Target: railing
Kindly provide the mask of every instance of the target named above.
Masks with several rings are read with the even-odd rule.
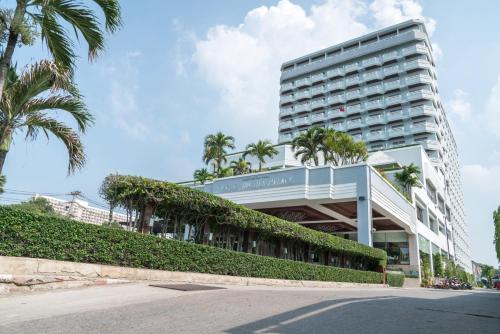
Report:
[[[362,124],[362,120],[360,119],[356,120],[348,120],[346,124],[348,129],[356,128],[361,126]]]
[[[357,84],[360,82],[359,76],[353,76],[355,77],[346,78],[346,85],[350,85]]]
[[[424,115],[436,115],[437,113],[436,109],[434,107],[428,106],[420,106],[416,107],[412,107],[408,110],[410,110],[410,114],[411,116]]]
[[[293,139],[293,135],[290,133],[288,134],[281,134],[279,137],[279,141],[281,142],[285,142],[289,141]]]
[[[407,97],[409,99],[431,99],[433,98],[433,94],[431,91],[425,90],[416,90],[418,91],[414,91],[408,92]]]
[[[326,114],[327,118],[339,117],[340,116],[345,116],[346,113],[341,111],[338,109],[331,109],[333,110],[329,110]]]
[[[339,131],[345,130],[344,129],[345,126],[343,122],[339,122],[332,124],[328,127],[333,129]]]
[[[294,120],[294,126],[298,126],[311,124],[310,123],[310,121],[308,117],[300,117],[302,118],[298,118]]]
[[[345,82],[339,81],[335,82],[332,82],[327,84],[327,89],[330,90],[344,89],[345,86],[344,83]]]
[[[360,90],[356,90],[354,91],[349,91],[345,93],[346,98],[351,99],[359,98],[361,95],[359,91]]]
[[[398,95],[389,96],[385,97],[385,100],[386,104],[391,104],[400,103],[402,100],[401,95],[398,94]]]
[[[404,66],[405,70],[409,70],[417,68],[428,68],[430,67],[430,63],[426,60],[420,59],[416,60],[410,61],[409,62],[405,62]]]
[[[384,116],[382,115],[379,115],[375,116],[370,116],[366,118],[366,122],[368,125],[384,123]]]
[[[354,113],[359,112],[361,111],[361,107],[360,105],[357,105],[353,106],[348,106],[345,108],[348,114],[349,113]]]
[[[399,69],[397,65],[395,66],[393,66],[385,68],[383,70],[384,75],[386,76],[398,73],[399,71]]]
[[[279,130],[290,129],[293,127],[293,123],[290,119],[289,121],[281,122],[280,122],[279,126]]]
[[[307,99],[311,97],[311,93],[308,91],[300,91],[295,94],[295,98],[296,100]]]
[[[311,76],[311,82],[315,82],[322,81],[326,78],[325,77],[324,73],[318,73]]]
[[[373,86],[368,86],[364,88],[364,91],[365,95],[370,94],[383,93],[383,89],[382,85],[378,84]]]
[[[295,86],[298,87],[307,86],[311,85],[311,80],[308,78],[301,78],[303,79],[299,79],[295,81]]]
[[[327,98],[327,103],[330,104],[340,103],[344,101],[344,99],[342,95],[334,95],[336,96],[331,96]]]
[[[398,111],[394,111],[387,113],[387,119],[390,121],[398,119],[401,119],[403,116],[403,111],[401,110],[396,110]]]
[[[382,79],[382,74],[381,76],[380,71],[377,70],[377,71],[368,72],[364,74],[363,78],[365,79],[363,80],[371,80],[378,79]]]
[[[367,108],[371,108],[369,109],[378,108],[383,108],[384,105],[382,101],[380,100],[371,100],[373,101],[369,101],[365,102],[366,109]]]
[[[342,68],[334,68],[336,69],[332,69],[328,71],[327,72],[327,77],[330,78],[334,77],[341,76],[345,73],[344,72]]]
[[[403,49],[403,55],[408,55],[418,53],[429,53],[429,51],[425,46],[419,45],[414,45]]]
[[[323,94],[325,92],[325,88],[322,86],[318,86],[320,87],[315,87],[311,89],[311,94],[314,95]]]
[[[318,100],[313,100],[311,103],[311,108],[313,109],[317,108],[321,108],[325,106],[326,106],[326,101],[324,99],[320,99]]]
[[[401,86],[399,80],[392,80],[394,81],[385,82],[384,84],[384,88],[387,90],[398,88]]]
[[[359,69],[360,68],[358,64],[359,63],[353,63],[345,65],[345,72],[354,71]]]
[[[429,75],[419,74],[421,75],[416,75],[409,77],[408,76],[405,80],[407,85],[409,85],[419,83],[431,83],[432,81],[431,77]]]
[[[371,132],[366,135],[367,140],[372,141],[378,140],[385,139],[385,133],[382,131],[377,131],[375,132]]]
[[[422,123],[413,124],[411,125],[411,129],[412,133],[427,132],[437,132],[438,130],[439,129],[437,124],[428,122],[420,122]]]
[[[405,134],[404,128],[402,127],[398,127],[396,128],[392,128],[388,129],[387,134],[388,132],[389,137],[397,137],[401,136]]]
[[[322,121],[325,119],[325,114],[323,113],[318,113],[320,114],[315,114],[311,115],[311,122],[315,122]]]
[[[397,51],[394,51],[390,52],[383,54],[383,60],[386,61],[390,60],[395,59],[398,57],[398,53]]]
[[[306,103],[299,104],[294,107],[294,111],[295,113],[299,113],[305,111],[310,111],[310,103],[308,102]]]
[[[293,111],[293,107],[288,107],[284,108],[280,108],[280,116],[284,116],[293,114],[294,110]]]
[[[366,59],[362,61],[362,63],[364,67],[376,65],[381,65],[382,62],[381,62],[380,58],[376,57],[371,57],[373,58]]]
[[[292,102],[294,99],[293,95],[290,94],[290,95],[281,96],[280,99],[280,104],[283,104]]]

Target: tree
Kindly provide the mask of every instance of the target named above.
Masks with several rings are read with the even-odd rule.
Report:
[[[194,174],[193,175],[195,183],[198,182],[203,185],[206,182],[213,179],[213,175],[205,168],[203,168],[201,169],[195,170]]]
[[[265,163],[265,157],[273,158],[278,152],[274,146],[273,146],[269,140],[260,140],[255,143],[248,144],[243,155],[244,159],[248,154],[257,158],[259,162],[259,166],[258,171],[260,172],[262,169],[262,164]]]
[[[345,133],[336,131],[333,129],[326,129],[324,132],[319,150],[322,152],[325,159],[325,164],[330,163],[335,166],[340,166],[359,163],[365,161],[368,156],[367,150],[364,142],[355,142],[351,136]]]
[[[419,176],[421,172],[419,168],[412,163],[407,166],[403,166],[402,171],[394,174],[396,180],[402,188],[405,193],[411,198],[411,191],[413,187],[421,187]]]
[[[88,111],[69,75],[60,72],[53,62],[43,61],[26,68],[19,76],[14,68],[10,69],[5,84],[4,93],[0,102],[0,174],[2,170],[6,156],[10,148],[13,136],[16,131],[25,131],[27,139],[35,140],[41,131],[48,139],[50,134],[62,141],[66,148],[69,156],[68,175],[84,166],[86,159],[83,146],[80,140],[79,133],[84,134],[89,126],[93,123],[93,117]],[[77,131],[52,116],[53,111],[63,112],[77,123]]]
[[[109,206],[109,215],[108,222],[110,225],[113,221],[113,212],[119,202],[120,198],[121,189],[116,187],[117,184],[116,179],[118,176],[117,174],[111,174],[106,176],[99,190],[101,197],[108,202]]]
[[[313,126],[304,132],[300,134],[292,140],[292,149],[295,150],[295,158],[301,157],[301,163],[304,164],[309,161],[313,161],[315,166],[319,165],[318,153],[320,152],[320,148],[324,137],[324,129],[319,126]]]
[[[237,161],[231,161],[230,166],[232,170],[234,175],[241,175],[246,174],[251,172],[251,163],[245,160],[244,157],[240,157]]]
[[[434,275],[438,277],[442,277],[444,274],[444,270],[442,257],[440,253],[437,253],[433,255],[433,261]]]
[[[493,212],[494,232],[494,242],[498,261],[500,262],[500,206]]]
[[[221,132],[217,132],[216,134],[211,134],[205,137],[204,144],[204,150],[203,159],[206,164],[213,163],[214,169],[214,175],[215,173],[219,178],[221,175],[222,164],[226,162],[227,149],[235,149],[234,137],[226,135]]]
[[[494,266],[484,265],[482,269],[482,274],[488,281],[488,287],[492,288],[492,280],[494,276],[495,273]]]
[[[16,6],[14,10],[2,10],[0,16],[2,29],[0,43],[5,44],[0,60],[0,99],[4,91],[6,79],[11,65],[15,47],[22,45],[32,45],[39,34],[43,43],[53,58],[55,64],[60,68],[71,71],[75,64],[76,55],[74,51],[74,43],[69,34],[66,25],[74,32],[76,40],[80,40],[80,35],[85,41],[88,48],[88,56],[91,61],[98,56],[104,49],[104,30],[113,33],[121,26],[121,19],[119,0],[91,0],[100,10],[104,16],[105,23],[103,28],[94,10],[77,0],[16,0]]]
[[[11,205],[12,207],[23,210],[41,214],[46,214],[59,216],[55,211],[50,203],[46,198],[40,197],[34,197],[30,199],[30,200],[16,204]]]

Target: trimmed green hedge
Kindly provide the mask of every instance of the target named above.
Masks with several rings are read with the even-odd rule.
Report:
[[[401,287],[404,285],[405,275],[402,273],[391,272],[387,272],[387,283],[389,286],[396,287]]]
[[[300,280],[308,280],[371,283],[381,283],[384,276],[380,273],[309,264],[305,263],[231,251],[219,248],[179,241],[159,238],[151,235],[146,235],[72,221],[0,206],[0,255],[9,256],[17,256],[102,264],[175,271],[194,272],[253,277]]]
[[[104,192],[115,194],[112,202],[126,207],[128,203],[140,203],[154,206],[159,214],[166,213],[183,217],[209,217],[218,224],[232,225],[243,230],[251,230],[256,231],[263,235],[275,238],[300,241],[322,250],[330,251],[340,255],[344,254],[353,258],[354,262],[360,261],[372,264],[371,267],[386,266],[387,255],[385,251],[325,233],[313,230],[309,228],[250,209],[209,193],[168,182],[159,181],[137,176],[126,176],[111,174],[105,180],[103,187]]]

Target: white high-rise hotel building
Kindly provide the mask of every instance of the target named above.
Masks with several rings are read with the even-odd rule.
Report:
[[[417,144],[421,144],[445,187],[444,192],[437,192],[430,181],[423,186],[427,194],[446,221],[438,225],[431,216],[427,221],[432,229],[441,231],[441,227],[451,225],[451,241],[456,262],[470,271],[471,264],[467,229],[465,218],[462,188],[456,144],[440,98],[431,43],[424,24],[418,20],[410,20],[304,56],[283,64],[281,77],[279,127],[279,143],[286,143],[299,133],[314,125],[332,128],[349,133],[356,140],[364,140],[370,152]]]

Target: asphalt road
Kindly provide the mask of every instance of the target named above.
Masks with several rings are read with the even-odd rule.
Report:
[[[500,293],[480,291],[463,292],[422,289],[330,289],[251,287],[227,287],[223,290],[185,292],[152,287],[145,284],[130,284],[126,285],[94,287],[71,290],[62,290],[0,298],[0,333],[118,333],[122,334],[173,333],[395,333],[500,333]]]

